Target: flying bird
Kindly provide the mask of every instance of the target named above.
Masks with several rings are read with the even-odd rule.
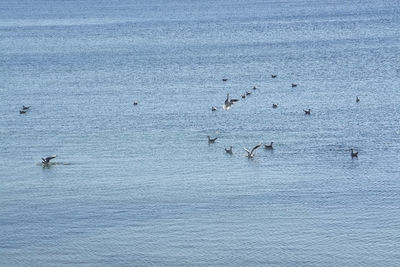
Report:
[[[42,159],[42,163],[45,164],[49,164],[52,159],[56,158],[56,155],[51,155],[53,156],[49,156],[45,158],[40,158]]]
[[[249,158],[253,158],[255,154],[254,155],[255,150],[259,148],[261,145],[262,144],[259,144],[255,146],[255,148],[254,146],[250,152],[248,149],[244,148],[244,149],[247,153],[247,157]]]
[[[358,159],[358,152],[356,152],[352,149],[350,149],[351,153],[351,156],[352,158],[357,157]]]
[[[212,106],[211,110],[214,111],[216,111],[218,109],[214,106]]]
[[[229,99],[229,94],[228,92],[227,97],[224,103],[224,109],[226,110],[230,109],[230,108],[232,104],[230,100]]]
[[[307,109],[309,110],[303,110],[305,113],[305,115],[310,115],[311,113],[311,109]]]

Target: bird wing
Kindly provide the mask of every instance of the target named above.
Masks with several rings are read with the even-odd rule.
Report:
[[[253,148],[250,153],[253,154],[253,152],[261,146],[261,144],[259,144],[254,147]]]
[[[56,158],[56,155],[52,155],[52,156],[45,157],[47,158],[45,159],[47,162],[51,160],[52,159]]]
[[[252,154],[251,153],[248,149],[244,148],[244,149],[248,154]]]

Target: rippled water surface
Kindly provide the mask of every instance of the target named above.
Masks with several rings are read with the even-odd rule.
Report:
[[[134,1],[122,0],[100,1],[17,1],[5,0],[0,3],[0,242],[0,266],[116,265],[157,266],[196,265],[243,266],[259,265],[308,266],[344,265],[395,266],[400,265],[400,114],[400,9],[397,1],[304,1],[300,0],[278,1]],[[274,150],[258,149],[253,160],[246,158],[244,148],[274,141]],[[227,94],[240,100],[227,111],[221,109]],[[54,164],[47,168],[41,167],[41,157],[57,154]],[[22,105],[32,106],[26,114],[18,114]],[[359,151],[358,158],[351,159],[349,148]],[[207,135],[218,138],[215,144],[208,144]],[[226,154],[223,148],[233,146],[233,155]],[[253,93],[245,99],[240,98],[247,91]],[[312,115],[306,116],[302,109],[309,109]]]

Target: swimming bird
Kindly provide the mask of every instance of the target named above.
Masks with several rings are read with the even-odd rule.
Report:
[[[56,155],[51,155],[53,156],[49,156],[45,158],[41,158],[42,160],[42,164],[49,164],[52,159],[56,158]]]
[[[357,157],[358,159],[358,152],[356,152],[352,149],[350,149],[351,153],[351,156],[352,158]]]
[[[218,109],[214,106],[212,106],[211,110],[214,111],[216,111]]]
[[[27,110],[31,107],[29,106],[24,106],[23,104],[22,110]]]
[[[272,107],[273,108],[277,108],[279,106],[277,104],[273,104]]]
[[[208,143],[215,143],[215,142],[217,139],[217,137],[213,138],[209,137],[211,136],[206,136],[208,137]]]
[[[228,80],[227,78],[223,78],[222,81],[224,81],[224,82]]]
[[[276,78],[278,76],[273,74],[271,76],[272,78]]]
[[[229,99],[229,93],[227,93],[227,97],[224,103],[224,109],[226,110],[230,109],[230,108],[232,104]]]
[[[28,111],[26,110],[19,110],[20,115],[21,114],[24,114]]]
[[[242,99],[245,99],[246,97],[245,93],[244,95],[241,95]]]
[[[299,85],[295,83],[292,83],[291,85],[292,89],[293,87],[297,87]]]
[[[264,143],[264,148],[267,149],[273,149],[273,143],[275,142],[270,142],[270,144],[269,145],[265,144]]]
[[[133,105],[138,105],[138,103],[139,102],[135,101],[134,100]]]
[[[226,152],[226,153],[231,154],[233,153],[232,148],[232,146],[230,146],[229,150],[228,148],[224,148]]]
[[[251,92],[247,92],[246,90],[246,94],[245,92],[246,96],[251,95]]]
[[[305,115],[310,115],[311,113],[311,109],[305,110],[303,108],[303,110],[305,113]]]
[[[255,150],[259,148],[261,145],[262,144],[257,144],[259,145],[254,146],[250,152],[248,149],[244,148],[244,149],[247,153],[247,157],[249,158],[253,158],[255,154],[254,155]]]
[[[256,90],[258,88],[255,86],[251,89]]]
[[[358,96],[356,96],[356,103],[360,102],[360,100]]]

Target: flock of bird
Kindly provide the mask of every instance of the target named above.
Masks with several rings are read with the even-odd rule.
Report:
[[[251,159],[255,157],[255,151],[262,146],[266,149],[272,150],[273,148],[273,143],[275,142],[270,142],[270,144],[258,144],[254,146],[251,150],[244,148],[247,154],[246,156]],[[227,93],[227,96],[224,102],[223,109],[228,111],[235,102],[240,101],[237,99],[231,98],[229,97],[229,93]],[[351,148],[351,149],[347,150],[351,152],[351,158],[358,158],[358,152]],[[207,136],[208,138],[208,143],[211,144],[215,143],[217,139],[217,137],[211,138],[213,137]],[[233,147],[231,146],[228,148],[224,148],[225,152],[229,154],[233,154]],[[309,108],[307,109],[303,109],[305,115],[311,115],[311,109]],[[241,96],[243,99],[252,94],[250,93],[252,92],[245,91],[245,93]],[[214,111],[212,112],[217,111],[217,107],[212,105],[211,110]],[[293,88],[298,86],[298,84],[296,83],[292,83],[291,86]],[[272,108],[278,108],[278,105],[275,103],[273,103]],[[271,78],[277,78],[277,74],[273,74],[272,73]],[[358,96],[356,96],[356,103],[360,102],[360,100]],[[229,79],[223,77],[222,81],[225,82]],[[255,90],[258,88],[254,86],[252,89]]]
[[[272,150],[274,141],[268,144],[258,144],[254,146],[251,150],[244,148],[246,152],[246,156],[250,159],[254,158],[256,150],[262,146],[265,148],[263,149]],[[224,102],[223,109],[225,110],[229,110],[233,104],[240,100],[235,98],[230,98],[229,93],[227,93],[227,96]],[[49,167],[53,164],[50,161],[56,157],[56,155],[51,155],[43,158],[41,163],[43,167]],[[21,114],[26,114],[31,107],[23,105],[19,112]],[[358,158],[358,152],[353,149],[348,149],[351,153],[351,158]],[[217,137],[213,138],[207,135],[208,139],[208,143],[211,144],[216,143]],[[233,147],[231,146],[228,148],[224,148],[225,152],[229,154],[233,154]],[[241,95],[241,98],[244,99],[252,94],[252,92],[245,91],[245,93]],[[307,109],[303,109],[305,115],[311,115],[311,109],[309,108]],[[211,109],[213,112],[218,110],[216,106],[212,106]],[[278,108],[278,104],[273,103],[271,108]],[[291,86],[293,88],[299,85],[295,83],[292,83]],[[273,78],[277,78],[277,74],[272,74],[271,77]],[[358,95],[356,98],[356,103],[360,102]],[[138,101],[134,101],[132,105],[138,105]],[[222,81],[225,82],[229,79],[223,77]],[[256,85],[251,89],[257,90]]]

